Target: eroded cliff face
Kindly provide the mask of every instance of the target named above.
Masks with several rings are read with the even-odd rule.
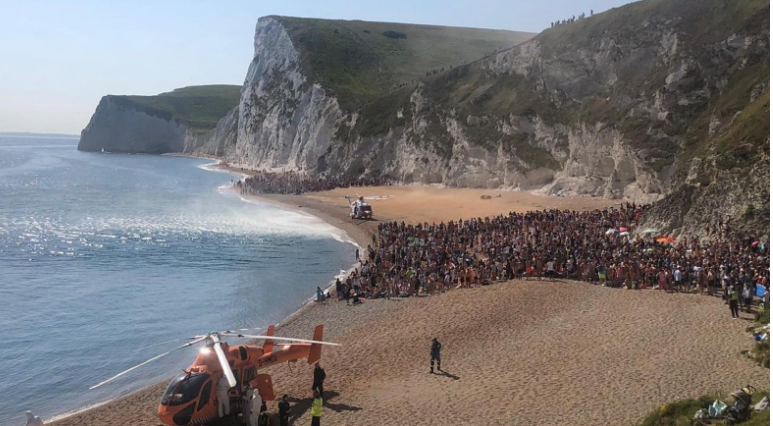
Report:
[[[187,127],[174,121],[151,115],[126,107],[114,96],[104,96],[86,128],[82,131],[78,149],[85,151],[101,151],[123,153],[153,153],[157,154],[182,151],[188,132]]]
[[[232,164],[248,168],[283,168],[297,170],[313,170],[330,143],[335,124],[342,116],[335,97],[327,95],[319,85],[310,83],[302,71],[299,54],[281,23],[269,17],[258,20],[255,41],[255,55],[249,66],[235,120],[235,136],[234,143],[217,143],[223,150],[222,154]],[[215,132],[222,131],[223,127],[233,126],[234,122],[229,121],[220,123]]]
[[[89,123],[82,132],[78,149],[86,151],[100,151],[122,153],[148,153],[157,154],[195,151],[215,155],[226,151],[226,147],[235,144],[237,109],[241,87],[232,85],[205,85],[201,86],[190,86],[151,96],[121,95],[109,95],[103,97]]]
[[[769,116],[769,28],[768,7],[757,1],[748,8],[718,0],[704,1],[639,2],[603,19],[599,16],[545,32],[531,40],[481,60],[420,81],[417,86],[401,88],[354,111],[343,111],[334,92],[315,83],[309,65],[304,63],[302,51],[279,20],[272,17],[261,18],[256,26],[255,53],[247,74],[237,112],[221,121],[214,138],[192,149],[221,155],[234,164],[256,169],[305,170],[319,175],[390,176],[401,181],[487,188],[515,188],[559,195],[590,195],[650,202],[670,194],[691,200],[683,219],[672,223],[670,213],[654,214],[650,222],[665,228],[695,228],[717,207],[726,215],[738,216],[740,208],[769,206],[769,174],[747,173],[748,169],[763,170],[768,160],[762,153],[769,144],[746,130],[761,116]],[[747,190],[762,191],[761,195],[747,196]],[[739,151],[733,144],[750,145]]]

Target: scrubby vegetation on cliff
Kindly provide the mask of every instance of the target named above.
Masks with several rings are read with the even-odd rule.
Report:
[[[414,85],[429,72],[455,67],[480,58],[497,50],[509,47],[529,39],[533,33],[498,30],[359,21],[329,20],[285,17],[275,17],[285,26],[301,56],[301,60],[311,80],[321,84],[335,95],[343,109],[350,111],[403,86]]]
[[[132,109],[169,120],[174,120],[185,125],[195,132],[202,133],[213,129],[221,118],[238,105],[241,87],[236,85],[206,85],[202,86],[190,86],[152,96],[125,95],[125,96],[110,95],[111,99],[116,102],[123,108]]]

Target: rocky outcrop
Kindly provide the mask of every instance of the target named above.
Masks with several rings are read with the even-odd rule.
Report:
[[[435,183],[453,186],[538,190],[546,194],[599,196],[649,202],[673,194],[646,219],[655,227],[695,231],[714,212],[737,218],[756,208],[758,218],[769,205],[769,176],[765,171],[769,126],[760,117],[769,117],[769,6],[766,1],[752,0],[742,4],[725,0],[668,0],[636,3],[567,25],[547,30],[533,39],[480,60],[423,78],[416,85],[403,85],[355,109],[342,107],[337,89],[321,84],[303,38],[276,17],[260,18],[256,28],[254,58],[249,67],[237,113],[222,124],[217,137],[192,149],[221,155],[234,164],[250,168],[303,170],[319,175],[390,176],[405,182]],[[674,222],[672,209],[682,218]]]
[[[236,106],[224,117],[219,121],[214,129],[205,133],[188,132],[184,141],[182,152],[187,154],[213,156],[224,157],[228,152],[233,152],[236,142],[238,127],[238,118],[239,110]]]
[[[195,151],[206,153],[225,152],[227,144],[234,144],[240,87],[231,85],[207,85],[186,87],[153,96],[108,95],[103,97],[89,123],[82,132],[78,149],[85,151],[100,151],[122,153],[148,153],[157,154]]]
[[[283,25],[274,18],[261,18],[257,24],[255,42],[255,56],[248,69],[239,107],[236,143],[234,148],[229,154],[230,161],[248,168],[282,168],[308,170],[314,169],[319,158],[328,148],[335,125],[341,116],[336,99],[328,94],[317,84],[312,83],[304,74],[300,62],[300,55]]]
[[[104,96],[100,102],[87,127],[82,131],[78,149],[85,151],[99,151],[129,153],[161,153],[178,152],[182,150],[189,132],[186,126],[173,120],[151,115],[131,108],[122,103],[118,97],[112,96]]]

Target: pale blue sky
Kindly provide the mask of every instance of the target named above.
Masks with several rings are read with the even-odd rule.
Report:
[[[596,13],[630,2],[626,0],[390,0],[369,1],[364,0],[200,1],[191,0],[121,1],[76,1],[0,0],[0,131],[79,133],[88,122],[100,98],[106,94],[155,94],[183,86],[220,83],[242,84],[253,50],[253,33],[257,17],[274,14],[292,16],[398,22],[506,29],[539,32],[552,21],[593,9]]]

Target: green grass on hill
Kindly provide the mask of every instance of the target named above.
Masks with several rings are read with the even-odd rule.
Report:
[[[121,96],[111,95],[112,100],[119,103],[122,107],[140,111],[169,120],[175,120],[186,125],[196,132],[205,132],[214,128],[219,120],[238,104],[240,96],[241,86],[233,85],[205,85],[203,86],[191,86],[177,89],[154,96],[141,96],[131,95]]]
[[[497,50],[513,46],[531,38],[535,34],[511,31],[377,22],[312,19],[285,17],[275,17],[284,25],[301,54],[301,60],[312,80],[333,91],[344,110],[353,110],[399,87],[415,83],[428,72],[444,70],[476,60]]]
[[[632,101],[623,108],[615,99],[634,99],[653,95],[661,90],[670,70],[660,63],[646,64],[622,77],[615,87],[615,95],[599,92],[574,98],[557,98],[544,89],[543,82],[517,74],[494,73],[489,68],[487,59],[451,69],[428,78],[422,92],[430,100],[427,107],[439,114],[427,114],[430,121],[444,112],[454,111],[459,118],[474,117],[463,130],[479,145],[494,150],[501,146],[534,167],[559,168],[560,164],[546,152],[530,144],[528,135],[523,133],[503,134],[491,121],[511,116],[539,117],[547,124],[605,123],[624,134],[633,149],[643,152],[654,171],[661,172],[678,160],[677,170],[687,169],[683,163],[697,156],[722,154],[719,168],[730,168],[756,154],[768,140],[769,93],[767,89],[752,105],[748,105],[752,89],[768,80],[769,57],[754,59],[730,73],[726,87],[706,101],[692,105],[670,107],[675,119],[667,121],[653,120],[644,114],[631,114]],[[647,0],[620,7],[585,19],[546,30],[535,37],[543,58],[560,58],[591,46],[607,36],[632,44],[648,34],[645,29],[678,32],[679,49],[703,58],[705,46],[749,29],[753,32],[765,27],[763,22],[769,6],[766,0]],[[380,110],[370,116],[363,110],[359,120],[372,133],[386,133],[389,129],[383,117],[393,120],[396,109],[405,108],[406,100],[400,100],[391,111]],[[711,138],[707,131],[711,117],[718,117],[728,124],[737,112],[742,112],[730,126],[724,126]],[[687,92],[701,89],[705,82],[695,78],[696,87],[684,86],[679,89]],[[682,137],[686,140],[684,147],[672,141]],[[651,134],[662,134],[669,137],[652,138]],[[444,125],[429,126],[443,131]],[[688,152],[678,155],[683,148]]]
[[[599,38],[612,32],[627,37],[634,37],[636,33],[644,30],[644,26],[631,24],[646,22],[650,23],[676,21],[676,29],[682,34],[689,35],[680,42],[704,44],[713,43],[723,40],[723,35],[736,29],[740,23],[745,22],[768,4],[769,0],[682,0],[678,1],[668,0],[647,0],[632,3],[609,10],[603,13],[570,23],[545,30],[538,36],[544,46],[559,46],[568,44],[583,43],[583,40]]]

